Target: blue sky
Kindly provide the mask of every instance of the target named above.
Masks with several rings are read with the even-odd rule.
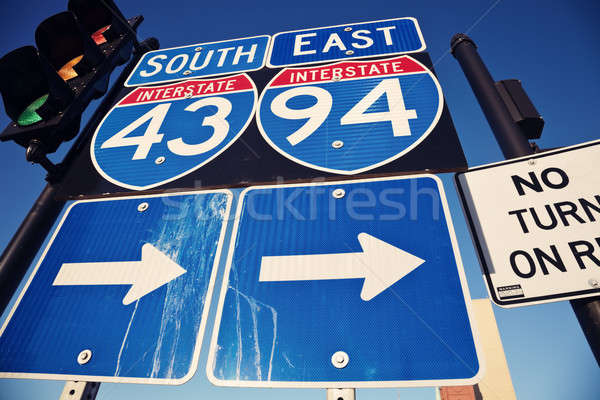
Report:
[[[139,31],[139,38],[158,37],[163,48],[275,33],[289,30],[408,16],[418,19],[469,165],[474,166],[501,160],[502,156],[485,119],[457,62],[449,53],[449,40],[454,33],[466,32],[478,43],[480,53],[496,80],[512,78],[520,79],[546,123],[542,138],[536,142],[542,148],[562,147],[600,138],[597,126],[600,85],[600,24],[600,3],[593,1],[466,0],[461,2],[435,1],[306,1],[297,3],[277,1],[244,2],[148,1],[121,1],[119,5],[125,16],[143,14],[146,18]],[[600,372],[567,301],[549,304],[511,309],[494,308],[518,399],[596,399],[600,384]],[[0,247],[4,248],[44,185],[44,170],[25,162],[24,149],[12,143],[0,143],[0,182],[3,186],[0,202]],[[103,384],[98,399],[122,399],[137,396],[149,399],[185,399],[200,398],[223,399],[239,396],[250,398],[324,398],[324,390],[271,389],[233,389],[212,387],[203,372],[207,353],[203,349],[197,375],[188,383],[179,387]],[[0,4],[0,55],[32,42],[36,25],[45,18],[66,8],[66,1],[25,1]],[[472,298],[487,297],[475,253],[455,191],[451,173],[441,176],[448,196]],[[0,380],[0,399],[58,398],[62,387],[60,382],[14,380]],[[362,389],[357,394],[360,399],[433,399],[432,389]],[[9,119],[0,112],[0,126],[5,127]],[[64,145],[52,159],[59,160],[68,145]]]

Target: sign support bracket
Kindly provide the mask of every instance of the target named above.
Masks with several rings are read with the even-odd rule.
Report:
[[[95,400],[100,386],[99,382],[68,381],[67,381],[59,398],[59,400]]]
[[[327,389],[327,400],[354,400],[356,399],[355,394],[355,389],[351,388],[353,389]]]
[[[453,36],[451,40],[451,52],[458,61],[482,109],[498,143],[506,159],[530,155],[535,153],[534,149],[528,141],[526,136],[521,129],[514,121],[496,88],[494,80],[477,51],[477,47],[472,39],[464,34],[460,33]],[[570,303],[597,362],[600,366],[600,296],[580,299],[571,300]]]

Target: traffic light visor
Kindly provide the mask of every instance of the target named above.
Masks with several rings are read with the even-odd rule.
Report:
[[[86,33],[82,31],[74,15],[69,12],[63,12],[48,18],[39,25],[36,31],[36,43],[40,52],[49,62],[52,66],[65,81],[89,73],[93,68],[101,63],[103,57],[97,47]]]
[[[47,79],[45,75],[36,49],[31,46],[25,46],[17,49],[5,55],[0,61],[0,89],[7,115],[14,121],[22,125],[28,125],[38,122],[54,112],[46,109],[44,106],[48,100],[48,95],[50,91]]]
[[[97,45],[113,41],[126,31],[123,24],[125,19],[112,0],[70,0],[68,4],[68,9],[74,14],[84,30],[88,33]]]

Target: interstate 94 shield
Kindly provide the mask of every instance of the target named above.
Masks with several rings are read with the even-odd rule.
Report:
[[[259,128],[265,140],[284,156],[307,167],[338,174],[351,175],[367,171],[388,163],[404,155],[420,144],[433,130],[441,116],[444,102],[441,88],[434,75],[422,64],[410,56],[402,56],[388,59],[361,61],[346,61],[327,65],[284,69],[273,78],[261,95],[257,117]]]

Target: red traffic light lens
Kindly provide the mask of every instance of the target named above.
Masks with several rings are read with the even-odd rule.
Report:
[[[109,29],[110,29],[111,25],[108,25],[101,28],[92,34],[91,36],[94,41],[97,45],[101,45],[107,42],[106,36],[105,38],[104,33],[105,32]]]

